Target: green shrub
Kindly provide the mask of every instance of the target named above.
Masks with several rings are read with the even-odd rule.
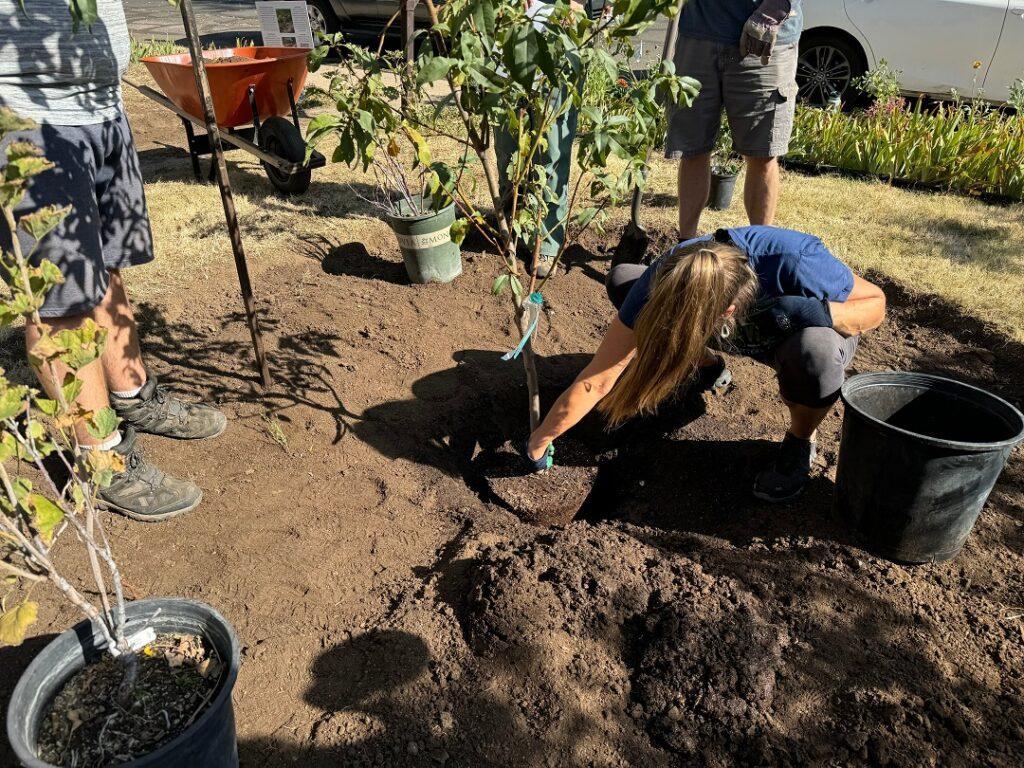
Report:
[[[800,107],[798,111],[788,159],[809,164],[875,174],[890,180],[902,180],[930,185],[965,194],[991,194],[1024,199],[1024,116],[1011,114],[979,103],[942,105],[926,110],[920,102],[911,107],[898,99],[875,104],[866,111],[849,113]]]

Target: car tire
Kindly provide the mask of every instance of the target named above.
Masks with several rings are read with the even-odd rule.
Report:
[[[318,41],[318,33],[326,35],[337,33],[340,29],[340,22],[329,0],[307,0],[307,9],[314,37],[314,41]]]
[[[824,107],[837,92],[843,105],[853,105],[861,100],[861,94],[852,84],[854,79],[863,75],[867,70],[867,59],[859,44],[840,33],[825,32],[817,33],[804,34],[800,42],[797,71],[798,99],[802,102]]]

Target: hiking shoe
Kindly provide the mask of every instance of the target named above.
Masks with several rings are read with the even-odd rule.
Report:
[[[123,421],[140,432],[181,439],[201,439],[219,436],[226,429],[227,419],[219,410],[204,404],[188,403],[173,395],[162,385],[154,374],[148,373],[147,381],[137,396],[130,398],[111,397],[111,406]]]
[[[816,455],[816,443],[812,440],[802,440],[787,432],[780,446],[774,462],[756,476],[753,491],[754,497],[769,502],[785,502],[796,498],[801,494],[809,479],[810,469]]]
[[[144,459],[136,447],[136,431],[130,427],[122,431],[122,441],[112,450],[124,456],[125,470],[115,475],[111,484],[98,492],[99,500],[109,508],[135,520],[146,522],[162,521],[189,512],[198,506],[202,498],[202,490],[192,483],[171,477]]]

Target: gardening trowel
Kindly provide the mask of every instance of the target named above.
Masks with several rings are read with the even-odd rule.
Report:
[[[646,253],[651,238],[640,222],[640,211],[642,199],[642,186],[638,182],[633,191],[630,213],[630,220],[613,254],[611,267],[624,263],[641,263]],[[669,23],[663,48],[662,61],[673,60],[677,43],[680,15],[687,0],[678,0],[675,15]],[[647,174],[651,150],[649,148],[643,173]]]

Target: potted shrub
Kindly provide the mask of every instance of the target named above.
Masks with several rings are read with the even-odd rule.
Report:
[[[104,440],[119,427],[112,408],[86,413],[76,401],[82,385],[77,373],[102,354],[106,332],[87,319],[80,328],[51,333],[38,315],[47,291],[64,278],[47,260],[34,267],[15,236],[11,252],[1,254],[8,290],[0,301],[0,326],[25,318],[43,330],[29,355],[30,366],[62,384],[48,395],[0,374],[0,581],[0,644],[19,645],[38,612],[35,596],[49,585],[84,614],[85,620],[49,643],[22,674],[9,703],[6,721],[8,738],[19,761],[31,768],[66,765],[236,766],[237,756],[231,696],[239,661],[239,647],[232,629],[215,610],[194,601],[162,598],[125,602],[120,573],[98,512],[97,494],[124,465],[120,453],[82,447],[75,429],[85,427],[96,440]],[[11,233],[20,230],[35,243],[60,223],[67,210],[47,207],[17,218],[14,211],[32,177],[52,167],[30,142],[14,140],[7,145],[0,168],[0,211]],[[55,548],[57,541],[77,541],[85,550],[92,585],[81,587],[62,565],[68,547]],[[0,108],[0,139],[34,125]]]
[[[354,193],[382,213],[397,239],[410,280],[415,283],[450,282],[462,273],[461,247],[452,237],[451,229],[456,220],[455,203],[442,187],[430,184],[433,174],[429,148],[414,124],[388,103],[401,98],[401,88],[385,81],[390,71],[405,74],[400,52],[374,53],[358,46],[344,45],[346,55],[333,75],[327,91],[336,107],[332,122],[340,140],[332,159],[361,169],[373,177],[370,194],[353,187]],[[306,152],[313,152],[311,142]]]
[[[731,132],[728,122],[723,115],[720,128],[711,160],[711,182],[707,208],[714,210],[727,210],[731,205],[738,177],[743,165],[742,159],[733,149]]]
[[[609,207],[628,197],[636,183],[643,185],[647,150],[658,141],[664,105],[658,95],[689,106],[699,89],[697,81],[677,76],[670,61],[640,80],[631,75],[597,105],[584,99],[589,71],[600,67],[611,82],[620,82],[620,63],[633,57],[632,40],[658,17],[674,14],[676,0],[614,0],[612,13],[593,20],[564,1],[545,7],[542,14],[519,0],[448,0],[439,6],[424,0],[432,23],[420,47],[414,72],[400,80],[406,98],[366,84],[379,73],[378,65],[338,37],[330,37],[310,58],[314,70],[331,48],[347,47],[361,70],[334,76],[328,89],[339,110],[313,119],[306,136],[311,147],[332,135],[340,142],[334,159],[373,158],[398,126],[426,173],[427,191],[452,199],[461,218],[452,227],[453,240],[459,242],[471,225],[498,255],[501,268],[492,285],[493,295],[508,295],[521,342],[505,359],[522,356],[526,372],[531,430],[540,422],[540,398],[531,338],[537,327],[548,277],[538,278],[536,271],[542,238],[554,228],[566,229],[549,276],[566,250],[589,226],[601,227]],[[580,118],[568,199],[556,228],[545,223],[554,196],[545,168],[534,161],[550,134],[576,108]],[[496,137],[503,132],[513,137],[504,168],[499,170]],[[521,244],[526,248],[528,268],[523,270],[516,255]],[[443,161],[438,146],[448,148]]]

